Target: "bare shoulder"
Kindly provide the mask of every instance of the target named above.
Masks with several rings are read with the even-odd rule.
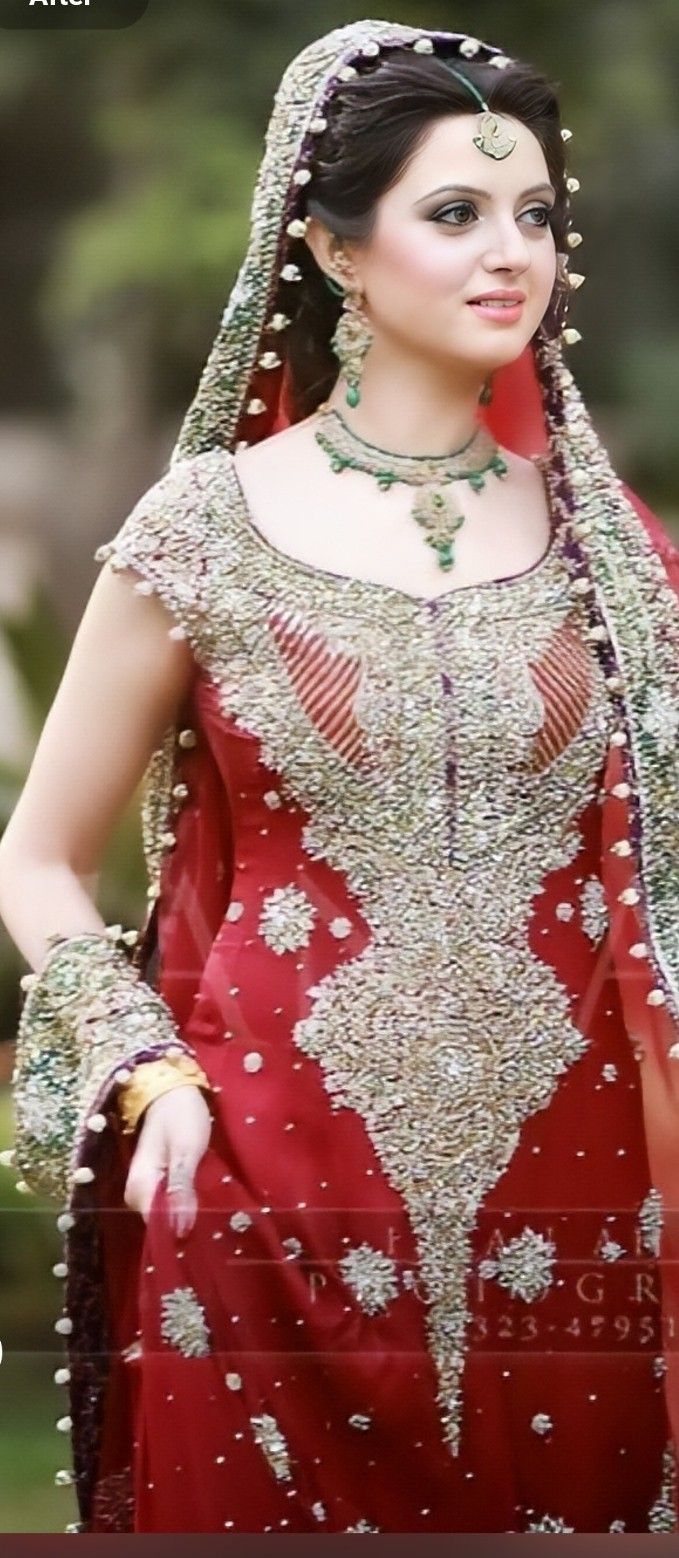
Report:
[[[316,418],[312,415],[299,422],[271,434],[255,443],[237,451],[236,458],[239,468],[256,473],[279,469],[281,464],[295,458],[301,448],[308,446],[312,439],[312,426]]]

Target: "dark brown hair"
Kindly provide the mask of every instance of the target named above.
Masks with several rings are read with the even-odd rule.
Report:
[[[443,115],[475,112],[475,99],[439,56],[418,54],[399,46],[377,60],[360,60],[358,76],[342,84],[322,112],[328,126],[314,140],[311,182],[304,188],[296,213],[317,216],[339,240],[368,241],[373,230],[379,198],[396,183],[421,144],[432,122]],[[286,352],[291,370],[295,418],[306,416],[328,395],[338,376],[338,362],[329,343],[341,309],[341,299],[333,294],[305,240],[297,239],[288,252],[302,272],[302,281],[283,283],[283,309],[289,298],[291,323],[286,332]],[[570,222],[565,163],[565,145],[560,132],[560,112],[554,85],[528,64],[516,61],[501,69],[479,60],[458,59],[456,53],[450,62],[473,83],[489,107],[525,123],[540,142],[557,197],[548,218],[557,251],[567,255],[566,237]],[[563,329],[569,286],[562,261],[541,330],[550,339]]]

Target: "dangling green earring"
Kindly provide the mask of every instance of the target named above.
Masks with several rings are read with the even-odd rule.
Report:
[[[492,399],[492,387],[491,380],[487,379],[484,383],[483,387],[479,395],[479,404],[485,406],[491,403]]]
[[[341,374],[347,382],[346,403],[353,408],[360,403],[360,379],[364,358],[373,338],[371,327],[361,305],[361,291],[354,293],[341,287],[325,272],[324,278],[330,289],[342,299],[342,311],[337,321],[330,344],[339,361]]]

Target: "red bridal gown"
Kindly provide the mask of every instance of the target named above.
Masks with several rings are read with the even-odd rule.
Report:
[[[119,1205],[121,1178],[109,1185],[105,1264],[114,1345],[91,1529],[149,1532],[643,1532],[675,1529],[674,1457],[664,1398],[656,1259],[660,1209],[647,1164],[638,1069],[607,947],[607,909],[601,871],[601,787],[611,721],[608,693],[555,537],[536,565],[515,576],[449,591],[434,601],[312,568],[277,551],[252,524],[230,455],[219,449],[172,467],[98,555],[132,567],[168,604],[196,650],[196,677],[174,755],[177,809],[163,865],[158,915],[159,987],[214,1085],[212,1142],[197,1171],[199,1214],[190,1236],[178,1241],[167,1224],[165,1180],[159,1181],[149,1225]],[[118,1176],[129,1161],[130,1138],[119,1138]]]

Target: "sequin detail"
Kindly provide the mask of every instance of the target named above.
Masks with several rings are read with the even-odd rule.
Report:
[[[344,1280],[351,1289],[359,1303],[368,1315],[386,1309],[399,1292],[396,1261],[381,1251],[364,1242],[346,1253],[338,1263],[338,1268]]]
[[[608,916],[603,886],[600,878],[593,874],[583,885],[581,893],[581,914],[583,929],[592,942],[596,944],[601,940],[608,926]]]
[[[676,1532],[678,1528],[676,1513],[677,1489],[677,1464],[673,1441],[669,1441],[664,1449],[662,1467],[662,1482],[660,1491],[648,1514],[648,1531],[656,1533],[669,1532]]]
[[[207,1355],[210,1351],[210,1339],[204,1310],[194,1289],[189,1286],[176,1288],[161,1295],[161,1334],[166,1341],[187,1357],[198,1357]]]
[[[503,1244],[500,1253],[494,1258],[487,1258],[480,1262],[478,1268],[479,1277],[486,1280],[495,1278],[500,1285],[508,1289],[513,1297],[518,1297],[529,1303],[540,1297],[547,1291],[553,1280],[553,1271],[556,1249],[554,1242],[527,1226],[520,1235]]]
[[[663,1226],[663,1202],[661,1194],[657,1188],[651,1186],[639,1209],[638,1218],[642,1244],[647,1253],[657,1259],[660,1254],[661,1235]]]
[[[316,916],[316,909],[305,893],[294,884],[276,889],[263,900],[262,911],[259,924],[259,933],[271,949],[279,954],[294,951],[308,944]]]
[[[278,1481],[290,1480],[292,1476],[289,1453],[287,1443],[275,1417],[270,1413],[267,1412],[249,1417],[256,1443],[260,1446]]]

